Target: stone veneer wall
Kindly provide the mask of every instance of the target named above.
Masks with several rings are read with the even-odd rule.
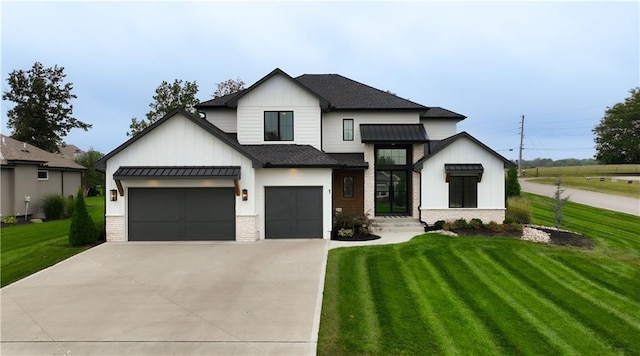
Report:
[[[125,216],[105,216],[105,220],[106,238],[107,241],[125,241]]]
[[[431,225],[440,220],[451,221],[463,218],[468,221],[474,218],[480,219],[484,224],[493,221],[500,223],[504,222],[505,213],[505,209],[475,209],[453,208],[451,209],[422,209],[422,220]]]
[[[236,241],[250,242],[258,240],[257,221],[258,215],[236,215]]]
[[[369,168],[364,171],[364,213],[372,219],[375,215],[375,200],[374,196],[375,192],[375,159],[374,144],[365,144],[364,157],[364,161],[369,163]]]

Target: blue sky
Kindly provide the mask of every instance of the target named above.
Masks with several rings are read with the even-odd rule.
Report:
[[[68,81],[74,83],[74,117],[94,125],[90,132],[74,129],[64,140],[86,150],[92,147],[106,154],[125,141],[131,117],[143,118],[156,88],[164,80],[182,79],[198,82],[200,100],[209,100],[218,82],[238,77],[250,85],[277,67],[294,76],[309,73],[336,73],[428,106],[441,106],[469,117],[458,126],[510,159],[517,158],[521,114],[525,116],[524,158],[590,158],[595,154],[592,130],[602,117],[607,107],[624,100],[630,89],[640,85],[640,2],[238,2],[1,2],[1,51],[2,91],[9,90],[6,79],[13,69],[29,69],[34,62],[65,67]],[[2,133],[11,134],[6,127],[6,113],[12,103],[2,101]]]

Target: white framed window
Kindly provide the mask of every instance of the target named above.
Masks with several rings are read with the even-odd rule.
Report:
[[[37,179],[40,180],[48,180],[48,171],[46,170],[38,170],[37,173]]]

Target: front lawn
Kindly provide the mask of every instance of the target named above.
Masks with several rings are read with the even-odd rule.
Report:
[[[1,283],[2,287],[57,263],[88,248],[87,246],[81,247],[71,247],[67,238],[71,219],[63,219],[37,224],[27,224],[2,228],[0,241],[1,241],[0,249]],[[89,197],[85,198],[87,210],[99,229],[104,226],[104,197]]]
[[[422,235],[405,244],[334,249],[329,252],[318,347],[319,355],[348,354],[528,354],[640,354],[640,218],[634,216],[569,203],[565,209],[566,227],[594,238],[597,245],[592,249],[586,249],[552,246],[505,238],[449,237],[438,235]],[[551,199],[527,194],[531,198],[535,223],[551,224],[553,214],[547,207]]]

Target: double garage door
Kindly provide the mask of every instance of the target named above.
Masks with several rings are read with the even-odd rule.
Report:
[[[210,240],[235,240],[235,197],[233,188],[130,188],[128,193],[129,197],[128,218],[129,241],[187,241]],[[322,210],[322,187],[300,187],[265,187],[265,237],[269,239],[288,238],[322,238],[323,227]]]
[[[130,241],[166,241],[235,240],[235,196],[233,188],[130,188],[128,216]]]

